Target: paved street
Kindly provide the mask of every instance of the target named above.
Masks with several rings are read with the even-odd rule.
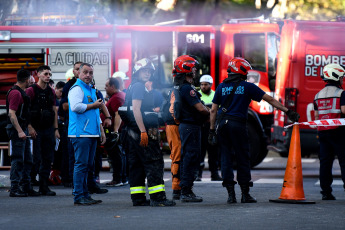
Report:
[[[93,195],[93,198],[104,200],[102,204],[85,207],[74,206],[70,189],[59,186],[52,186],[53,190],[57,192],[57,197],[44,197],[10,198],[8,194],[8,187],[0,187],[0,229],[147,229],[278,229],[345,229],[345,194],[342,182],[340,178],[340,172],[338,162],[334,164],[334,171],[335,178],[333,188],[337,201],[322,201],[318,181],[318,159],[303,159],[304,190],[307,200],[314,200],[317,204],[304,205],[271,203],[268,199],[275,199],[279,197],[281,191],[287,159],[270,154],[259,166],[252,170],[254,185],[250,193],[257,198],[258,204],[243,204],[239,203],[232,205],[226,204],[227,196],[226,190],[221,186],[221,182],[210,182],[210,171],[204,170],[202,182],[196,182],[194,190],[197,195],[203,196],[204,202],[191,204],[178,202],[175,207],[132,207],[129,192],[129,186],[109,188],[109,193],[100,195]],[[171,198],[171,187],[170,172],[166,171],[165,176],[167,196]],[[0,184],[8,183],[9,171],[0,171]],[[101,172],[101,182],[103,183],[111,179],[110,172]],[[236,189],[237,199],[240,200],[240,190],[238,185]],[[169,167],[169,162],[166,158],[166,166]]]

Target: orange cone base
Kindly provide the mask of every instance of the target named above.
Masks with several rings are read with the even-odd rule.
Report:
[[[277,199],[273,200],[271,199],[268,201],[276,203],[283,203],[298,204],[315,204],[315,201],[299,200],[295,200],[281,199]]]

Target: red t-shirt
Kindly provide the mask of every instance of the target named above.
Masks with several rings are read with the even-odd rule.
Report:
[[[24,102],[20,92],[17,90],[11,90],[11,91],[8,96],[9,108],[10,109],[16,111],[19,109],[19,108]]]
[[[27,88],[25,92],[26,92],[26,93],[30,98],[31,101],[33,101],[35,96],[34,88],[32,87],[28,87],[30,88]],[[53,106],[56,106],[56,97],[55,92],[51,87],[52,93],[53,91],[54,99]],[[37,84],[36,84],[39,89],[43,89]]]
[[[107,110],[108,108],[109,113],[112,117],[112,124],[114,124],[115,113],[118,111],[119,107],[120,107],[124,104],[125,100],[125,93],[123,92],[117,92],[112,95],[106,104]],[[103,113],[102,112],[101,117],[102,121],[104,121],[105,117]]]

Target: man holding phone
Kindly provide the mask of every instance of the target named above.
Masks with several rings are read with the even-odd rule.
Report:
[[[93,88],[91,83],[93,78],[93,66],[87,63],[80,64],[79,77],[76,82],[71,88],[68,95],[69,111],[69,118],[68,137],[70,137],[74,148],[75,156],[74,172],[73,176],[74,188],[73,192],[74,196],[74,205],[89,205],[103,202],[100,200],[93,200],[89,194],[87,184],[88,171],[93,169],[94,164],[94,159],[97,143],[97,138],[101,138],[101,144],[103,145],[106,140],[102,126],[100,124],[100,114],[99,109],[102,105],[103,101],[100,99],[97,100],[96,89]]]

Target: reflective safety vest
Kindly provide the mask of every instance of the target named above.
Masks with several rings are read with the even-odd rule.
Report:
[[[327,86],[321,90],[315,97],[314,100],[316,104],[318,109],[319,119],[326,119],[341,118],[340,98],[343,91],[342,89],[335,86]],[[318,131],[320,131],[334,129],[339,128],[336,126],[318,126]]]

